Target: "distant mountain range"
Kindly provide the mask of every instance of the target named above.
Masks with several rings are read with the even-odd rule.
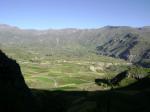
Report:
[[[37,52],[43,55],[53,55],[57,54],[62,55],[66,55],[81,56],[93,54],[111,56],[117,58],[121,58],[137,64],[144,65],[142,66],[150,67],[150,26],[148,26],[136,28],[125,26],[106,26],[101,28],[93,29],[76,29],[72,28],[55,30],[56,29],[40,30],[29,30],[19,29],[19,28],[1,24],[0,27],[0,48],[9,48],[13,49],[14,48],[31,51]]]

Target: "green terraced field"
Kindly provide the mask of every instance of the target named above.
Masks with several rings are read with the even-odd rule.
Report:
[[[112,58],[112,62],[114,63],[107,62],[107,60],[101,57],[99,57],[99,62],[97,57],[97,60],[80,60],[76,59],[70,60],[72,59],[64,60],[66,59],[57,60],[59,59],[47,60],[43,60],[37,63],[38,62],[32,62],[27,60],[25,61],[19,61],[20,66],[21,64],[21,69],[25,78],[26,83],[27,83],[30,88],[44,89],[53,90],[94,90],[92,89],[97,90],[102,89],[101,87],[96,85],[95,83],[95,79],[98,78],[109,78],[113,77],[123,70],[128,66],[126,61],[120,60],[116,60]],[[114,71],[110,70],[110,67],[113,66],[119,66],[114,64],[118,63],[116,64],[120,63],[123,64],[123,69],[120,69],[120,71]],[[102,69],[104,70],[96,70],[94,71],[90,68],[94,67],[97,68]],[[110,58],[108,58],[108,61],[110,61]],[[102,61],[103,59],[103,63]]]

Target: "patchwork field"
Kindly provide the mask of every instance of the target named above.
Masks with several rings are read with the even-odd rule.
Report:
[[[94,90],[98,90],[105,89],[95,84],[95,79],[100,78],[111,78],[118,74],[120,72],[127,68],[130,64],[122,60],[116,60],[112,58],[104,59],[104,57],[100,57],[99,59],[93,61],[91,60],[81,60],[75,59],[71,60],[59,59],[51,59],[43,60],[39,62],[30,61],[26,60],[22,61],[18,61],[21,66],[21,69],[25,78],[25,80],[27,84],[30,88],[44,89],[49,90],[89,90],[87,91]],[[112,70],[115,66],[119,67],[119,69]],[[110,64],[110,59],[112,60],[111,62]]]

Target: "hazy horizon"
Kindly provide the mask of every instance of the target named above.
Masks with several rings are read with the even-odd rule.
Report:
[[[72,27],[56,28],[50,28],[52,27],[42,29],[38,28],[24,28],[17,26],[3,23],[0,23],[0,26],[4,25],[4,26],[8,27],[12,27],[17,28],[23,30],[42,30],[40,31],[45,30],[60,30],[71,29],[84,30],[88,29],[86,30],[90,29],[88,30],[93,29],[98,29],[106,27],[124,27],[137,28],[150,27],[150,25],[144,26],[122,26],[108,25],[96,27],[87,28],[89,27],[85,28],[87,27],[84,28]]]

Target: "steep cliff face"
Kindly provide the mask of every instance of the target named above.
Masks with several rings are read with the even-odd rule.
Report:
[[[25,83],[24,79],[21,72],[20,67],[16,62],[16,61],[9,58],[0,50],[0,111],[3,112],[33,112],[34,110],[35,105],[34,98],[32,95],[32,94],[29,89]]]
[[[97,53],[99,54],[111,56],[122,58],[128,60],[128,59],[132,61],[132,59],[130,59],[130,54],[131,56],[130,52],[134,46],[136,46],[137,43],[138,45],[138,39],[137,35],[131,34],[133,33],[130,33],[126,34],[122,36],[120,35],[121,36],[117,36],[113,38],[101,46],[98,46],[97,49]]]
[[[150,44],[145,41],[140,41],[141,37],[139,37],[139,35],[131,33],[128,33],[128,34],[116,36],[104,44],[100,46],[99,46],[95,49],[97,50],[97,54],[111,56],[118,58],[121,58],[129,61],[134,63],[138,63],[142,64],[144,59],[149,59],[149,55],[148,51],[149,47]],[[150,62],[147,60],[148,64]]]

